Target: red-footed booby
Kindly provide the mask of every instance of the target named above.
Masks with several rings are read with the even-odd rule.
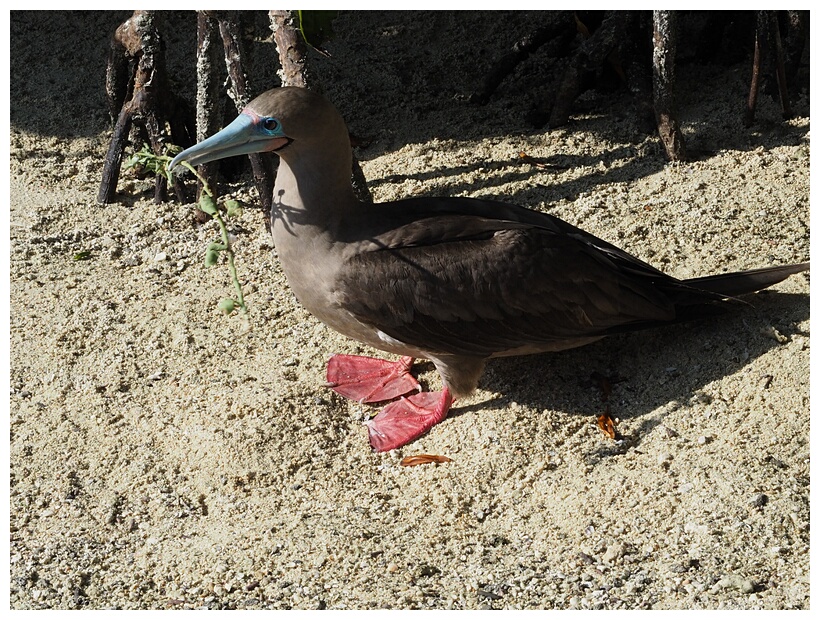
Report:
[[[347,355],[332,356],[327,371],[329,386],[342,395],[365,403],[395,400],[367,423],[371,446],[378,451],[392,450],[412,441],[444,419],[453,401],[475,390],[487,358],[557,351],[587,344],[613,333],[643,329],[716,314],[735,296],[758,291],[810,267],[806,263],[684,280],[675,279],[610,244],[555,217],[510,204],[469,198],[418,198],[370,205],[357,200],[350,183],[352,158],[348,130],[340,114],[323,96],[303,88],[275,88],[257,97],[222,131],[177,155],[169,165],[172,170],[183,160],[195,165],[239,154],[270,151],[281,157],[273,196],[272,231],[282,268],[296,297],[313,315],[336,331],[378,349],[402,356],[397,362]],[[441,392],[422,392],[410,369],[414,358],[431,359],[442,378]]]

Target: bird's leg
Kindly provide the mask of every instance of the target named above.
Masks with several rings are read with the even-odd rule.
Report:
[[[424,392],[408,397],[404,397],[386,407],[367,423],[371,447],[378,452],[388,451],[402,446],[416,439],[445,418],[453,401],[450,391],[446,387],[440,392]]]
[[[343,396],[356,401],[365,403],[387,401],[420,389],[420,385],[410,373],[413,357],[404,357],[395,362],[370,357],[336,354],[329,360],[326,373],[327,382],[326,386]]]

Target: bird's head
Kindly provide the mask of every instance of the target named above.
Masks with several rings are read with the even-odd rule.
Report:
[[[183,161],[195,166],[231,156],[261,152],[275,152],[285,159],[292,145],[309,148],[327,148],[330,141],[337,140],[340,134],[347,140],[347,132],[343,120],[333,106],[322,96],[305,88],[283,87],[267,91],[249,103],[237,118],[218,133],[185,150],[174,157],[169,166],[172,170]]]

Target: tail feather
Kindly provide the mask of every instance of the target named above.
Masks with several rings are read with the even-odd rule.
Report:
[[[809,262],[797,264],[774,267],[769,267],[734,273],[720,274],[684,280],[684,284],[693,288],[719,294],[726,297],[733,297],[759,291],[782,281],[791,275],[809,270]]]
[[[780,282],[791,275],[809,270],[809,262],[805,263],[766,268],[681,280],[669,278],[658,283],[675,308],[675,317],[671,320],[655,320],[639,321],[613,326],[605,330],[605,335],[632,331],[653,327],[696,320],[723,314],[734,304],[745,303],[735,297],[761,290]]]

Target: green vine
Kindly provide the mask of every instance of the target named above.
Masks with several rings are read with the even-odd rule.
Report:
[[[231,245],[226,224],[209,185],[190,163],[182,161],[181,165],[191,171],[202,184],[203,190],[199,202],[199,208],[217,222],[221,235],[222,242],[211,242],[206,249],[204,262],[207,267],[214,266],[218,261],[220,253],[224,252],[227,257],[228,266],[236,294],[236,299],[229,297],[224,298],[218,303],[218,307],[224,314],[228,315],[238,308],[244,315],[248,313],[241,286],[237,273],[234,259],[235,255]],[[146,170],[165,177],[170,184],[173,179],[173,173],[167,168],[173,157],[166,155],[155,155],[146,144],[142,150],[132,155],[124,164],[125,168],[140,166]],[[224,201],[225,216],[228,218],[241,216],[241,205],[233,199]]]

